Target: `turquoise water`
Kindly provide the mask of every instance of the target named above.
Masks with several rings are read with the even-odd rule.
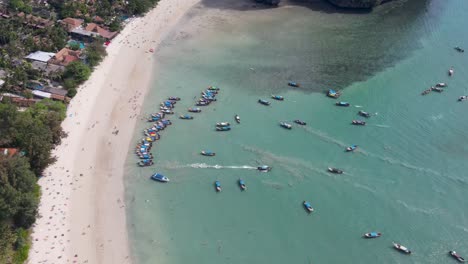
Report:
[[[444,1],[416,1],[388,4],[370,14],[345,14],[310,6],[298,5],[276,9],[215,8],[208,2],[192,11],[179,29],[172,34],[158,51],[153,88],[146,100],[144,113],[156,112],[160,101],[170,95],[183,98],[176,105],[177,115],[193,105],[194,99],[208,84],[222,87],[217,102],[207,107],[192,120],[180,120],[171,116],[174,124],[161,133],[163,138],[152,147],[157,163],[151,168],[137,168],[135,156],[129,154],[126,177],[130,239],[134,257],[137,263],[363,263],[454,263],[447,255],[448,250],[456,250],[463,256],[468,256],[468,218],[465,199],[468,186],[467,103],[456,102],[459,95],[468,94],[467,55],[455,52],[452,47],[458,45],[468,47],[465,24],[468,2],[461,0]],[[326,97],[320,92],[330,87],[344,88],[342,99],[353,104],[348,109],[334,106],[335,100]],[[243,120],[229,132],[214,132],[214,123],[225,121],[234,123],[233,117],[236,112]],[[350,121],[357,118],[359,109],[374,113],[365,127],[350,126]],[[450,86],[441,94],[419,95],[423,90],[436,82],[446,82]],[[303,119],[309,125],[286,130],[279,127],[278,121]],[[284,95],[285,102],[272,101],[270,108],[256,103],[259,97],[267,99],[272,93]],[[148,179],[156,170],[171,178],[170,184],[159,184]],[[391,248],[391,241],[401,243],[415,252],[410,256],[402,255]],[[362,233],[379,230],[384,235],[379,239],[363,240]],[[270,173],[261,173],[251,168],[266,163],[274,168]],[[332,175],[325,171],[330,165],[345,170],[344,175]],[[302,207],[302,200],[308,200],[316,210],[308,215]],[[204,157],[198,154],[203,148],[217,152],[216,157]],[[291,79],[303,83],[303,88],[292,88],[285,85]],[[237,185],[239,177],[246,181],[248,190],[242,193]],[[343,149],[352,144],[361,146],[355,153],[345,153]],[[216,194],[213,184],[216,179],[222,183],[223,191]],[[141,138],[140,131],[149,124],[142,122],[137,129],[135,140]],[[453,65],[456,72],[452,78],[447,77],[447,69]]]

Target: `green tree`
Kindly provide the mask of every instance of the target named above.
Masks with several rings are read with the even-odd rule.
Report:
[[[73,79],[79,84],[85,81],[90,77],[91,71],[90,67],[80,61],[75,61],[66,66],[66,68],[64,74],[64,78],[69,78]]]
[[[88,46],[86,47],[85,52],[87,63],[91,66],[89,67],[94,67],[96,66],[102,61],[103,57],[107,54],[105,49],[103,46],[103,42],[101,41],[96,40]]]

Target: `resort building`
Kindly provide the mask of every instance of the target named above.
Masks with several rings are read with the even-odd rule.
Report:
[[[55,54],[49,62],[49,63],[62,66],[66,66],[71,63],[71,62],[80,60],[81,52],[80,50],[73,50],[66,48],[64,48]]]
[[[25,57],[25,59],[27,59],[31,61],[36,61],[46,63],[50,61],[55,55],[55,53],[45,52],[41,51],[37,51],[33,53],[32,53]]]

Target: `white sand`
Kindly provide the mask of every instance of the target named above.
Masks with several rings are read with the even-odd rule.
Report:
[[[62,125],[68,135],[53,153],[58,159],[56,163],[47,169],[44,177],[39,180],[42,191],[42,195],[39,213],[32,235],[33,244],[30,251],[29,264],[47,263],[111,263],[118,264],[131,262],[126,225],[123,178],[123,168],[129,147],[134,145],[131,139],[135,124],[138,120],[144,96],[150,85],[153,61],[153,53],[149,52],[150,48],[156,49],[167,33],[171,31],[184,14],[200,0],[161,0],[156,8],[143,17],[133,20],[113,41],[107,49],[108,55],[91,77],[80,89],[68,108],[67,117]],[[112,133],[119,130],[117,135]]]

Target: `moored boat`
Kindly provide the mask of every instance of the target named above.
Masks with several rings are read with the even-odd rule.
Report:
[[[272,168],[266,165],[261,165],[263,166],[259,166],[258,165],[257,170],[264,172],[269,172],[271,169]]]
[[[336,91],[332,89],[329,89],[327,93],[327,96],[332,98],[336,98],[335,99],[340,97],[341,95],[341,93]]]
[[[340,102],[335,103],[335,105],[339,106],[348,107],[351,105],[347,102],[340,101]]]
[[[152,179],[156,181],[163,182],[165,183],[171,181],[167,177],[159,173],[156,173],[152,175],[151,178]]]
[[[279,95],[271,95],[271,98],[279,101],[283,101],[284,99],[284,97]]]
[[[292,125],[288,123],[284,122],[280,122],[280,126],[287,129],[292,129]]]
[[[366,233],[362,236],[365,238],[376,238],[381,236],[382,234],[378,232],[368,232],[370,233]]]
[[[181,100],[180,97],[174,97],[172,96],[168,98],[168,100],[172,100],[177,101]]]
[[[366,122],[361,120],[353,120],[352,123],[354,125],[358,125],[362,126],[366,125]]]
[[[306,210],[310,213],[314,211],[314,210],[309,202],[305,201],[303,201],[303,205]]]
[[[294,120],[294,123],[301,125],[306,125],[307,123],[301,120]]]
[[[179,118],[182,119],[189,120],[193,119],[193,116],[187,115],[180,115]]]
[[[198,108],[188,108],[188,112],[198,113],[202,111],[201,109],[197,107]]]
[[[437,82],[436,87],[446,87],[449,86],[445,83],[438,83]]]
[[[242,191],[246,190],[246,186],[244,181],[241,179],[238,180],[239,187],[240,187]]]
[[[218,91],[221,89],[219,87],[215,86],[210,86],[206,89],[214,91]]]
[[[217,126],[216,129],[216,131],[227,131],[231,130],[230,126],[225,126],[221,127]]]
[[[203,150],[205,151],[201,151],[201,155],[206,156],[215,156],[216,154],[217,153],[207,150],[208,151]]]
[[[464,101],[468,99],[468,96],[460,96],[458,99],[458,101]]]
[[[160,111],[163,112],[165,114],[174,114],[174,112],[170,110],[164,110]]]
[[[295,87],[300,87],[300,84],[296,82],[290,81],[288,82],[288,86]]]
[[[225,127],[230,126],[230,123],[228,122],[220,122],[216,123],[216,126],[219,127]]]
[[[431,87],[431,90],[434,91],[439,92],[440,93],[444,91],[443,88],[437,87]]]
[[[199,101],[195,104],[198,106],[205,106],[209,105],[209,102],[203,101]]]
[[[140,161],[139,160],[138,165],[141,167],[150,166],[154,164],[152,159],[145,159]]]
[[[449,251],[448,253],[454,258],[458,261],[461,262],[465,262],[465,259],[459,255],[458,255],[456,251]]]
[[[369,118],[370,116],[371,118],[371,114],[367,112],[363,111],[359,111],[358,114],[359,115],[363,117]]]
[[[236,122],[239,124],[240,123],[240,119],[239,115],[235,114],[235,118],[234,116]]]
[[[453,48],[455,49],[455,50],[462,53],[464,52],[464,48],[463,50],[462,48],[458,46]]]
[[[339,169],[330,167],[329,166],[328,171],[335,174],[343,174],[343,171]]]
[[[452,66],[448,71],[448,75],[451,76],[453,76],[454,72],[454,68]]]
[[[221,192],[222,188],[221,189],[221,185],[219,181],[215,181],[215,188],[216,192]]]
[[[358,146],[356,145],[352,145],[346,148],[347,153],[348,152],[351,152],[357,149]]]
[[[262,99],[259,99],[258,102],[263,105],[268,105],[266,106],[270,105],[270,102]]]
[[[393,247],[397,250],[401,252],[406,254],[410,254],[412,253],[411,250],[410,250],[404,246],[400,244],[393,242],[391,243],[393,243]]]

